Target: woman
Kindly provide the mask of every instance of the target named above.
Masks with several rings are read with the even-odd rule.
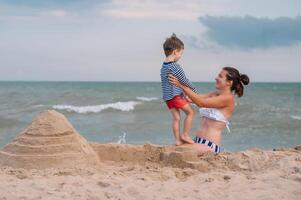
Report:
[[[229,131],[229,123],[228,121],[234,111],[235,105],[235,100],[234,95],[237,95],[239,97],[243,96],[244,89],[243,85],[247,85],[249,82],[248,76],[244,74],[240,74],[238,70],[232,67],[224,67],[215,79],[216,83],[216,91],[210,93],[202,94],[198,94],[193,91],[188,87],[182,83],[177,80],[177,78],[172,75],[169,75],[169,81],[178,87],[182,88],[185,93],[191,100],[194,103],[200,108],[200,114],[202,119],[200,125],[199,129],[197,130],[194,147],[200,153],[211,151],[216,153],[220,153],[221,134],[226,126]]]

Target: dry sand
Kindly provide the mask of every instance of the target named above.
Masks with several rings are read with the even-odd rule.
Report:
[[[217,155],[210,153],[199,156],[191,149],[186,147],[161,146],[149,144],[141,145],[85,143],[85,139],[72,141],[77,144],[82,141],[89,150],[87,154],[89,158],[85,161],[82,156],[82,148],[73,150],[79,155],[61,165],[59,159],[53,159],[52,155],[57,155],[52,151],[59,148],[64,152],[66,149],[59,145],[52,146],[49,142],[25,143],[30,150],[24,148],[13,153],[13,149],[18,149],[15,145],[28,132],[28,128],[15,140],[2,149],[2,157],[0,157],[0,199],[114,199],[199,199],[262,199],[301,200],[301,146],[293,148],[282,148],[270,150],[253,149],[241,152],[226,152]],[[43,152],[51,160],[40,159],[41,155],[32,150],[36,144],[40,149],[44,144],[51,153]],[[24,164],[25,168],[20,164],[19,158],[28,163],[30,155],[34,165]],[[36,130],[41,128],[40,123],[33,123],[32,129]],[[53,123],[48,123],[48,129],[53,130]],[[49,167],[40,163],[48,162]],[[10,156],[4,156],[9,152]],[[52,121],[57,121],[52,117]],[[60,158],[65,153],[61,153]],[[67,122],[63,119],[62,123]],[[46,137],[39,135],[38,137]],[[71,157],[67,156],[67,160]]]

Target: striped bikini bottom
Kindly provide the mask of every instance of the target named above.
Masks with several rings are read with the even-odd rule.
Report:
[[[195,143],[207,145],[209,147],[216,153],[220,153],[221,149],[220,149],[219,145],[216,144],[206,139],[196,136],[194,140]]]

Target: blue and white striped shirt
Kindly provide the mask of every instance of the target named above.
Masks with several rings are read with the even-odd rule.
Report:
[[[166,101],[171,100],[174,96],[181,95],[183,94],[183,90],[180,88],[173,85],[169,83],[168,78],[168,74],[172,74],[176,77],[177,77],[179,81],[189,87],[194,91],[196,92],[195,88],[186,77],[184,72],[180,65],[175,62],[163,62],[160,75],[161,75],[161,86],[162,84],[163,97],[164,101]]]

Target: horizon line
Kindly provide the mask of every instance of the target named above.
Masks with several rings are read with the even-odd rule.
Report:
[[[93,81],[81,80],[0,80],[0,83],[7,82],[54,82],[52,83],[59,82],[67,82],[65,83],[72,82],[83,82],[87,83],[91,82],[98,83],[119,83],[117,82],[124,83],[159,83],[162,81],[139,81],[141,80],[134,81],[130,81],[124,80],[120,81],[112,80],[108,81],[92,80]],[[253,81],[250,83],[301,83],[301,81]],[[199,83],[213,83],[216,81],[192,81],[190,82]]]

